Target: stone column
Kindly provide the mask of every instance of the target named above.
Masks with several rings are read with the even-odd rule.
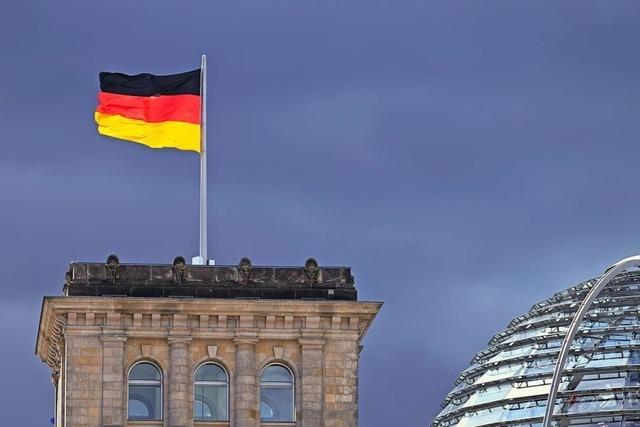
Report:
[[[257,377],[255,355],[255,346],[257,342],[257,338],[247,337],[241,337],[234,340],[236,347],[236,373],[235,396],[235,427],[255,427],[259,426],[259,406],[257,401],[258,391],[256,381]]]
[[[101,337],[102,345],[102,425],[105,427],[120,427],[125,426],[125,418],[124,389],[125,385],[124,372],[124,345],[126,341],[126,337],[122,336],[113,336],[105,335]]]
[[[301,422],[302,427],[323,427],[323,352],[324,340],[320,338],[304,338],[299,340],[301,351],[302,364],[301,381],[301,390],[302,402],[298,404],[302,411]]]
[[[190,394],[189,349],[191,338],[187,337],[169,337],[168,341],[170,348],[170,362],[168,384],[169,391],[168,410],[169,427],[185,427],[191,424],[190,413]]]

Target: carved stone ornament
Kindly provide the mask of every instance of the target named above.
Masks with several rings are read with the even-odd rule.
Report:
[[[119,268],[120,264],[118,256],[114,254],[110,254],[107,259],[105,265],[106,271],[106,275],[107,279],[114,283],[119,279]]]
[[[240,283],[247,284],[252,278],[252,263],[248,257],[243,257],[240,261],[238,265],[238,279]]]
[[[320,269],[317,262],[314,258],[309,258],[305,263],[304,269],[305,279],[305,283],[310,284],[317,284],[318,280]]]
[[[173,277],[174,281],[178,283],[182,283],[186,276],[186,262],[185,258],[181,256],[177,256],[173,261],[172,265]]]
[[[60,368],[62,360],[62,354],[64,347],[64,336],[65,320],[60,316],[56,316],[52,329],[52,333],[49,339],[46,360],[47,365],[51,367],[53,371],[60,371]]]

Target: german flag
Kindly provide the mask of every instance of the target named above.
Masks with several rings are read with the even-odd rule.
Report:
[[[99,75],[101,89],[98,95],[98,105],[95,112],[95,119],[100,134],[120,139],[137,142],[153,148],[172,148],[200,152],[201,97],[200,92],[201,71],[199,69],[179,74],[160,76],[149,74],[128,75],[120,73],[102,72]]]

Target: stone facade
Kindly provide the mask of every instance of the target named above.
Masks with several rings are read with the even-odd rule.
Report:
[[[168,427],[207,426],[257,427],[261,425],[301,427],[356,427],[358,418],[358,360],[362,340],[382,303],[345,300],[262,299],[141,297],[98,295],[49,297],[44,299],[36,349],[38,356],[52,368],[57,400],[56,427],[77,427],[129,426]],[[204,362],[215,362],[228,373],[228,420],[223,422],[194,422],[194,373]],[[162,420],[150,421],[128,420],[128,375],[130,368],[140,361],[150,361],[161,370],[162,378]],[[261,403],[260,382],[263,369],[273,363],[285,365],[294,376],[294,421],[284,423],[260,422]]]

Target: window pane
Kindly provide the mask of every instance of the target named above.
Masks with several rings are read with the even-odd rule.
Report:
[[[227,408],[227,387],[214,385],[200,385],[196,384],[195,388],[194,411],[195,419],[199,421],[228,421]]]
[[[261,398],[261,420],[264,421],[283,421],[282,422],[293,421],[294,417],[293,396],[293,386],[281,387],[269,386],[262,385],[260,390]]]
[[[291,374],[289,370],[279,365],[271,365],[265,369],[262,375],[261,381],[266,382],[292,382],[292,378]]]
[[[139,363],[132,368],[129,375],[129,380],[152,380],[161,381],[161,376],[159,371],[153,364],[147,363]]]
[[[260,406],[261,414],[261,420],[268,420],[273,418],[273,409],[266,404],[267,403],[261,402]]]
[[[225,372],[220,366],[213,364],[204,364],[198,368],[195,377],[195,381],[218,381],[227,382],[227,377]]]
[[[140,419],[158,420],[161,419],[161,387],[158,385],[129,385],[129,394],[128,417],[133,420]]]

